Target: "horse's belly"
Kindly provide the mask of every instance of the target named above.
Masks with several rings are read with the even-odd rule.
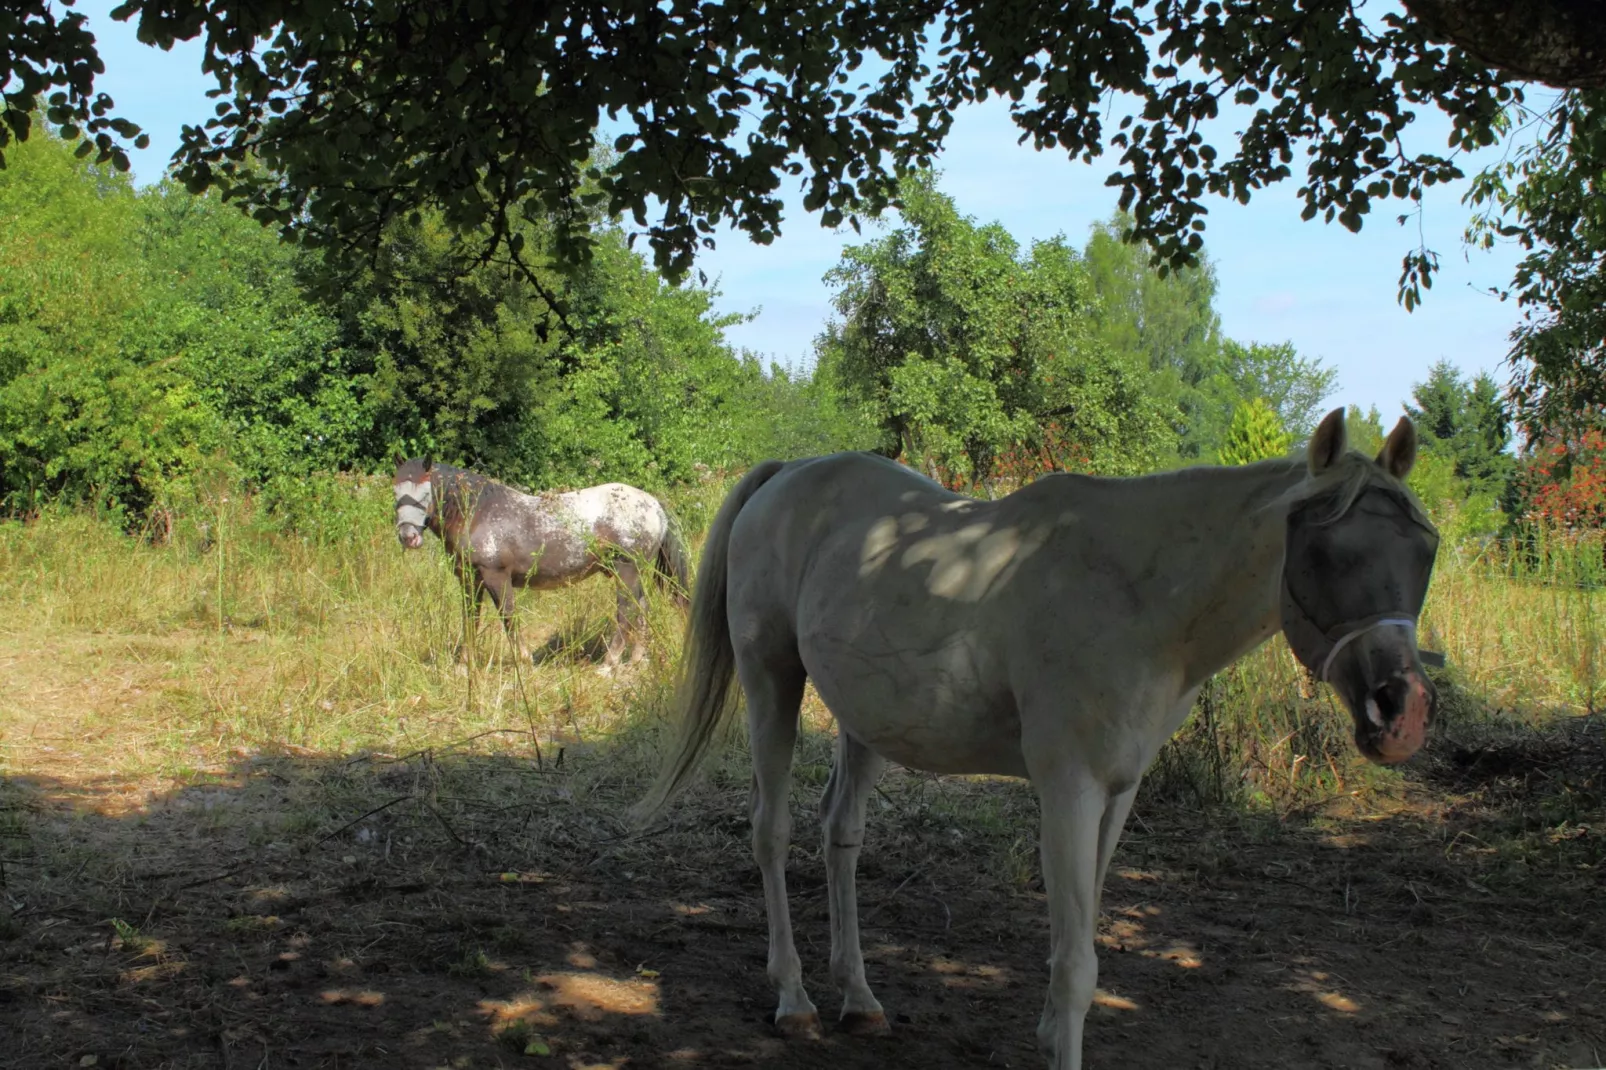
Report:
[[[978,653],[955,643],[923,655],[906,649],[866,650],[862,644],[851,648],[830,639],[800,642],[804,665],[818,693],[842,728],[885,758],[910,768],[940,773],[982,773],[1025,776],[1018,715],[1008,691],[990,681]]]

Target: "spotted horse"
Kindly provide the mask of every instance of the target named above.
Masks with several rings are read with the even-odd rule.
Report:
[[[514,625],[515,590],[566,587],[598,573],[611,574],[618,585],[616,627],[604,657],[604,672],[615,669],[634,638],[633,664],[646,655],[644,570],[650,572],[684,608],[690,583],[688,554],[674,518],[655,496],[626,484],[610,483],[571,492],[525,493],[476,472],[424,459],[398,460],[393,479],[397,537],[405,549],[421,548],[426,529],[439,536],[473,605],[466,627],[474,629],[484,597],[488,595],[499,612],[509,639],[523,656]]]

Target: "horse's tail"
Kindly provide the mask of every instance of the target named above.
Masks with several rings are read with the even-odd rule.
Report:
[[[683,714],[678,738],[649,794],[633,809],[632,820],[642,826],[672,800],[686,784],[706,752],[721,721],[731,709],[735,659],[727,613],[727,565],[730,534],[738,515],[755,493],[784,466],[780,461],[766,461],[752,468],[731,491],[712,522],[700,562],[683,654],[676,706]]]
[[[676,516],[665,507],[667,522],[665,534],[654,559],[654,573],[660,587],[669,585],[672,596],[681,609],[687,608],[691,589],[690,558],[683,530]]]

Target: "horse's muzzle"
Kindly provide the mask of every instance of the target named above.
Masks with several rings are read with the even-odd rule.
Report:
[[[1432,685],[1419,670],[1407,669],[1391,676],[1370,690],[1365,697],[1363,717],[1356,717],[1355,742],[1366,758],[1381,764],[1396,764],[1413,756],[1425,743],[1427,730],[1432,720],[1436,704],[1436,694]]]
[[[419,549],[423,543],[423,532],[415,526],[408,524],[398,525],[397,532],[398,540],[405,549]]]

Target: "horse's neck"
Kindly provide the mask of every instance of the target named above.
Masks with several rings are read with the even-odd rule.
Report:
[[[1178,638],[1188,685],[1197,685],[1276,633],[1279,628],[1281,578],[1285,550],[1287,509],[1280,500],[1306,477],[1304,464],[1271,462],[1213,474],[1198,483],[1199,499],[1185,502],[1191,560],[1185,562],[1186,582],[1175,591],[1171,616],[1180,630]]]
[[[465,470],[438,465],[431,475],[432,489],[432,502],[427,521],[441,538],[451,540],[461,529],[466,528],[474,507],[474,499],[483,492],[488,482],[477,478]]]

